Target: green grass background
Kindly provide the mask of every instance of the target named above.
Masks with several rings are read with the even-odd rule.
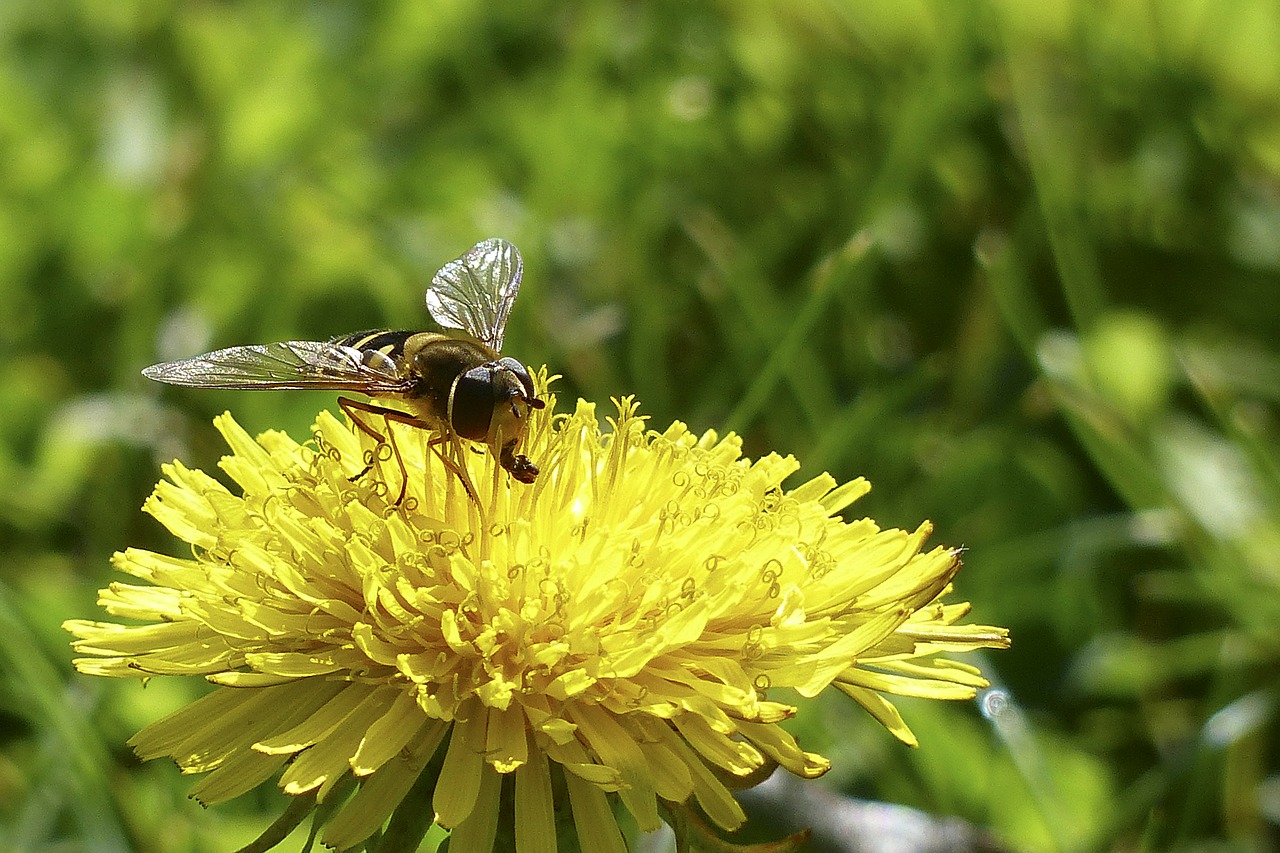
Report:
[[[525,254],[526,282],[507,335],[507,352],[562,374],[561,398],[637,394],[654,423],[739,431],[750,453],[795,453],[807,474],[868,475],[876,488],[855,509],[891,526],[934,520],[938,541],[968,548],[957,588],[981,621],[1011,627],[1015,647],[976,659],[1013,702],[1008,725],[991,726],[972,704],[901,703],[923,746],[909,751],[839,696],[814,701],[796,723],[807,747],[835,759],[825,783],[852,796],[902,803],[988,827],[1015,850],[1280,850],[1280,512],[1280,7],[1271,0],[1120,2],[741,0],[732,3],[220,2],[5,0],[0,16],[0,846],[13,851],[223,851],[251,840],[283,806],[272,788],[206,812],[184,798],[188,782],[165,763],[137,764],[122,744],[135,730],[197,694],[198,683],[105,683],[72,674],[63,618],[93,617],[111,552],[127,545],[178,549],[138,508],[169,458],[211,469],[222,450],[209,419],[227,407],[252,431],[283,427],[299,438],[332,395],[176,391],[145,382],[142,365],[219,346],[427,324],[421,293],[434,269],[483,237],[506,236]]]

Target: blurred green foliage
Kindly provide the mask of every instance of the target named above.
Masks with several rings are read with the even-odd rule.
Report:
[[[187,392],[146,384],[139,367],[219,346],[427,324],[420,295],[433,270],[481,238],[504,235],[523,249],[527,277],[507,338],[507,351],[562,374],[561,397],[637,394],[655,421],[742,432],[750,452],[795,452],[809,474],[869,475],[876,490],[856,508],[891,526],[935,520],[940,541],[968,547],[958,586],[980,620],[1013,628],[1014,648],[980,662],[1009,704],[989,721],[974,707],[903,703],[923,747],[908,752],[841,699],[818,701],[796,722],[807,746],[836,760],[828,781],[846,792],[968,818],[1021,850],[1274,850],[1280,821],[1280,439],[1280,7],[1270,0],[1147,3],[775,0],[726,3],[230,2],[6,0],[0,7],[0,849],[220,851],[251,840],[283,806],[274,790],[207,812],[184,800],[187,784],[171,766],[136,764],[122,744],[136,728],[189,700],[198,684],[102,684],[71,674],[63,618],[91,616],[117,547],[174,547],[137,509],[169,457],[211,469],[221,451],[209,418],[228,406],[252,430],[283,428],[298,436],[333,395]]]

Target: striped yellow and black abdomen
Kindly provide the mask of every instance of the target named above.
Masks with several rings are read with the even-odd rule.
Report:
[[[394,362],[400,363],[404,353],[406,341],[419,332],[404,330],[369,330],[348,335],[336,340],[336,344],[365,352],[380,352]]]

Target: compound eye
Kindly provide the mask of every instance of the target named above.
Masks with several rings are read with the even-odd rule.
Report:
[[[523,394],[526,400],[532,408],[539,409],[543,408],[546,403],[538,399],[533,381],[527,368],[519,361],[511,357],[502,357],[497,364],[514,375],[523,390]]]
[[[480,441],[487,437],[495,406],[495,392],[492,369],[482,366],[467,371],[458,377],[452,396],[451,426],[458,435],[466,439]]]

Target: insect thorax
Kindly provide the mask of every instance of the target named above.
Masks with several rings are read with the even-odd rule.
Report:
[[[458,377],[467,371],[496,360],[499,354],[477,341],[424,331],[411,337],[405,343],[403,351],[403,369],[415,380],[412,390],[405,394],[406,402],[424,419],[437,421],[442,425],[448,424],[449,399]],[[455,410],[453,427],[468,438],[480,438],[487,427],[490,411],[483,412],[484,425],[476,424],[474,429],[468,429],[458,421],[460,413]],[[481,435],[466,435],[477,430],[481,431]],[[468,414],[482,415],[478,412]]]

